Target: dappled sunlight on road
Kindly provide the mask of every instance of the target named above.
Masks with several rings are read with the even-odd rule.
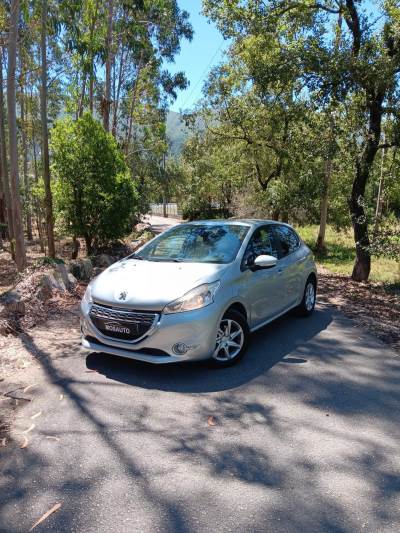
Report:
[[[6,451],[3,473],[3,522],[9,532],[23,530],[56,502],[63,502],[60,511],[49,519],[46,526],[55,531],[110,531],[118,523],[118,531],[229,531],[265,531],[265,523],[274,524],[274,531],[392,531],[400,517],[399,502],[400,457],[398,450],[400,361],[388,350],[325,304],[309,319],[286,316],[253,335],[250,351],[238,366],[217,371],[204,364],[154,366],[100,354],[82,354],[76,340],[68,346],[68,338],[54,338],[47,351],[41,348],[41,335],[24,336],[26,347],[34,354],[47,377],[47,390],[42,389],[22,411],[14,435],[26,428],[33,412],[43,411],[29,435],[29,447]],[[30,511],[15,522],[15,503]],[[215,425],[207,424],[211,415]]]

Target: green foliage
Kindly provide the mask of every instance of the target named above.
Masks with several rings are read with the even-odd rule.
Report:
[[[53,258],[45,256],[46,257],[41,258],[37,260],[37,265],[39,266],[54,265],[52,266],[59,264],[64,264],[64,262],[62,259],[58,258]]]
[[[375,256],[384,257],[399,261],[400,255],[400,222],[393,217],[393,216],[384,221],[379,225],[377,225],[372,235],[370,250]]]
[[[57,215],[63,219],[66,230],[70,235],[84,236],[90,254],[92,248],[122,237],[129,229],[137,208],[137,195],[135,186],[128,174],[123,158],[112,135],[106,133],[101,125],[89,114],[85,114],[75,122],[70,119],[65,119],[57,123],[52,132],[53,171],[55,178],[54,189]]]
[[[328,226],[326,236],[327,254],[322,256],[316,255],[316,261],[323,266],[335,273],[350,276],[352,269],[355,256],[354,244],[352,231],[350,229],[337,231],[333,226]],[[374,255],[370,279],[375,282],[382,282],[388,284],[400,285],[400,265],[396,257],[390,257],[379,254]],[[315,249],[315,244],[318,231],[318,225],[305,225],[297,228],[301,237],[311,249]]]

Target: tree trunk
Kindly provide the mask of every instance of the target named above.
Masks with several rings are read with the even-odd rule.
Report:
[[[4,195],[3,188],[2,179],[0,179],[0,249],[4,248],[3,247],[3,235],[5,239],[4,232],[4,227],[6,219],[6,215],[4,199]]]
[[[384,171],[384,167],[386,151],[385,149],[382,149],[381,165],[380,170],[380,176],[379,180],[377,197],[375,215],[374,230],[377,230],[381,217],[382,211],[382,199],[383,193]]]
[[[91,60],[90,70],[89,87],[89,110],[91,115],[93,115],[94,103],[94,59],[92,55]]]
[[[16,80],[15,76],[16,64],[16,51],[18,35],[18,26],[20,7],[19,0],[12,0],[10,8],[10,22],[8,52],[7,93],[8,122],[9,136],[10,168],[10,187],[12,214],[15,245],[15,257],[18,270],[23,271],[26,267],[26,256],[19,190],[18,148],[16,113]]]
[[[77,119],[81,117],[83,113],[85,103],[86,83],[87,76],[86,71],[83,76],[82,87],[81,94],[78,105],[76,117]]]
[[[322,254],[326,254],[325,236],[326,230],[328,209],[329,197],[330,186],[331,182],[332,170],[332,158],[329,156],[325,163],[325,170],[324,177],[323,190],[321,199],[320,216],[320,222],[319,231],[316,244],[316,249],[318,253]]]
[[[84,236],[86,247],[86,255],[88,256],[92,254],[93,248],[92,238],[89,235],[85,234]]]
[[[121,55],[121,59],[119,65],[119,71],[116,96],[114,103],[113,115],[112,128],[112,133],[114,137],[116,137],[117,131],[117,123],[119,103],[120,96],[120,92],[122,84],[123,70],[125,61],[124,48],[122,47]]]
[[[48,245],[48,253],[50,257],[55,258],[54,228],[53,207],[51,188],[51,181],[49,159],[48,132],[47,115],[47,53],[46,49],[47,33],[47,0],[42,0],[41,25],[41,58],[42,62],[41,77],[41,97],[40,101],[42,130],[42,147],[43,169],[43,174],[45,193],[46,225],[46,229]]]
[[[80,243],[76,235],[73,235],[73,248],[71,256],[71,259],[75,260],[78,256],[80,247]]]
[[[90,60],[89,83],[89,108],[91,115],[93,115],[94,105],[94,62],[93,41],[93,37],[95,30],[98,14],[99,1],[97,0],[95,6],[95,12],[93,18],[91,22],[90,31]]]
[[[133,89],[131,102],[129,114],[129,125],[126,139],[126,143],[125,148],[127,154],[128,152],[129,146],[132,136],[133,120],[133,116],[135,105],[138,96],[139,82],[142,68],[142,64],[143,52],[140,57],[137,69],[137,74],[134,87]]]
[[[368,231],[368,223],[364,209],[364,196],[366,186],[379,146],[381,131],[381,124],[383,112],[383,105],[384,94],[378,92],[377,94],[368,94],[367,98],[369,110],[369,126],[368,135],[364,144],[364,148],[361,155],[356,162],[355,176],[349,201],[349,208],[351,216],[356,246],[356,258],[352,274],[352,279],[359,282],[368,280],[371,266],[370,243]]]
[[[24,189],[25,209],[26,217],[27,237],[28,241],[32,241],[33,238],[32,233],[31,206],[30,190],[30,186],[28,172],[28,164],[27,141],[26,129],[25,112],[25,98],[23,84],[23,80],[21,80],[21,101],[20,105],[21,123],[20,128],[21,126],[22,147],[23,153],[23,167]]]
[[[106,50],[107,56],[105,68],[105,95],[103,103],[103,124],[106,131],[109,132],[110,128],[110,117],[111,95],[111,80],[112,64],[113,54],[112,50],[113,42],[113,0],[108,0],[108,18],[107,27]]]
[[[13,261],[15,259],[14,234],[12,212],[12,206],[10,188],[8,176],[6,139],[5,126],[4,98],[3,89],[3,60],[2,52],[0,49],[0,180],[2,181],[6,213],[7,231],[10,244],[10,250]]]

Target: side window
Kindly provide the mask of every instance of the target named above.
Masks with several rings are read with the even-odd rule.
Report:
[[[295,251],[299,247],[300,243],[299,239],[295,232],[290,228],[286,226],[275,226],[274,230],[279,247],[279,259],[285,257]]]
[[[278,252],[273,234],[272,228],[267,225],[256,230],[250,240],[245,251],[242,264],[244,266],[251,266],[258,255],[270,255],[278,258]]]

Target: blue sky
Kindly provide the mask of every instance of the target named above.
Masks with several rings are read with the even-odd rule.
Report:
[[[191,108],[194,104],[201,96],[201,91],[205,80],[210,69],[221,61],[224,51],[227,47],[228,43],[223,41],[223,37],[217,29],[206,17],[201,14],[201,0],[179,0],[179,4],[180,8],[190,13],[190,20],[194,30],[194,36],[192,42],[182,41],[181,52],[173,64],[168,64],[167,68],[173,73],[180,71],[184,71],[190,83],[190,85],[187,90],[179,92],[177,100],[170,108],[175,111]]]

